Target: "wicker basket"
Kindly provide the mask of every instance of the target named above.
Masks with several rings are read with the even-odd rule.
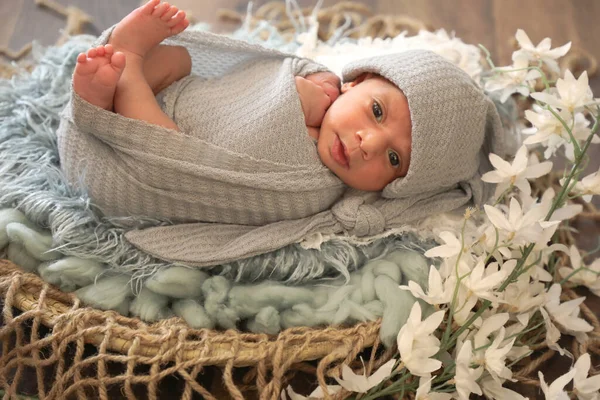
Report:
[[[147,325],[139,319],[124,317],[112,311],[102,311],[82,306],[74,295],[61,292],[35,275],[23,272],[9,261],[0,260],[0,289],[3,299],[3,325],[0,331],[0,340],[3,346],[0,361],[0,384],[9,395],[26,392],[48,399],[75,397],[115,398],[105,396],[117,386],[127,400],[135,398],[133,386],[144,386],[148,398],[159,398],[159,381],[168,376],[178,376],[185,381],[180,398],[189,398],[195,392],[209,399],[215,398],[198,378],[203,368],[212,366],[221,369],[226,389],[233,398],[240,399],[245,398],[243,392],[259,392],[261,399],[278,399],[283,384],[297,371],[317,372],[323,382],[325,376],[335,374],[340,363],[350,364],[366,347],[379,348],[378,335],[380,322],[362,323],[349,328],[330,327],[325,329],[293,328],[274,336],[244,333],[232,330],[222,331],[191,329],[181,318],[174,318]],[[240,382],[236,381],[234,371],[249,367]],[[86,345],[91,345],[97,350],[89,357],[85,357]],[[371,368],[375,368],[384,361],[371,358]],[[321,359],[316,366],[309,366],[306,361]],[[254,379],[255,384],[244,384]]]

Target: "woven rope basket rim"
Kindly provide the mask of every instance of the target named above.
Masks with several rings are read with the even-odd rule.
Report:
[[[235,367],[254,366],[258,360],[264,360],[269,364],[269,358],[283,345],[283,360],[292,358],[298,361],[307,361],[319,359],[325,356],[338,353],[343,359],[359,341],[362,348],[370,347],[377,341],[381,320],[359,323],[351,327],[341,327],[311,328],[301,327],[284,330],[276,336],[263,334],[248,333],[232,330],[223,331],[190,328],[182,319],[177,317],[150,324],[145,323],[137,318],[125,317],[113,311],[105,311],[82,306],[74,294],[62,292],[36,275],[22,271],[12,261],[1,259],[0,264],[0,292],[5,296],[11,285],[19,285],[14,295],[13,306],[24,312],[35,310],[39,312],[40,294],[45,287],[44,307],[41,316],[42,323],[49,328],[56,329],[66,322],[75,323],[80,313],[86,313],[86,320],[95,322],[96,327],[111,319],[111,338],[108,344],[108,349],[126,355],[136,338],[140,341],[135,354],[152,357],[161,353],[161,349],[170,341],[176,342],[184,335],[187,347],[180,356],[183,361],[195,360],[206,365],[224,366],[232,360]],[[84,334],[86,343],[99,346],[105,335],[101,333]],[[233,350],[232,343],[234,339],[238,343]]]

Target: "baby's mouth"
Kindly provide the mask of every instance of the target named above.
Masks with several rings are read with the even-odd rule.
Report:
[[[331,154],[333,159],[340,165],[345,168],[349,167],[348,159],[347,155],[347,151],[343,143],[340,139],[338,135],[336,135],[331,149]]]

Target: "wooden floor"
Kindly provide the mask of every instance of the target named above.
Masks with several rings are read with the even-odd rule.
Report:
[[[600,11],[600,1],[596,0],[425,0],[381,0],[369,1],[363,0],[362,3],[369,5],[374,13],[395,14],[402,13],[421,20],[433,29],[442,28],[452,31],[466,42],[476,44],[481,43],[492,52],[496,65],[508,64],[513,49],[510,41],[517,29],[524,27],[535,44],[545,37],[551,37],[555,47],[572,40],[574,51],[586,51],[600,60],[600,25],[597,21]],[[7,46],[15,50],[34,39],[45,45],[53,44],[60,35],[59,30],[65,26],[64,17],[36,5],[34,0],[0,0],[0,47]],[[94,22],[85,29],[87,33],[98,34],[105,28],[115,23],[139,4],[141,0],[54,0],[59,4],[79,7],[94,18]],[[246,0],[172,0],[180,8],[190,11],[196,19],[215,24],[218,31],[225,28],[216,18],[217,9],[224,8],[245,12],[247,5]],[[589,169],[597,169],[600,162],[600,149],[594,149]],[[598,228],[592,226],[587,236],[593,248],[597,244]],[[596,76],[590,81],[596,97],[600,97],[600,77]],[[216,381],[211,391],[218,398],[226,398],[218,392],[221,385]],[[301,6],[312,6],[317,0],[298,0]],[[558,375],[557,369],[551,367],[548,376],[552,379]],[[269,0],[255,0],[255,9]],[[324,0],[324,6],[332,5],[336,1]],[[540,393],[526,393],[533,399]]]

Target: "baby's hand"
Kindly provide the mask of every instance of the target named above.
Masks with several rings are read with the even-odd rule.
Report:
[[[306,125],[312,127],[319,127],[327,110],[332,103],[336,100],[339,95],[339,90],[340,80],[335,74],[328,72],[322,72],[310,75],[305,78],[299,77],[294,78],[302,106]]]

